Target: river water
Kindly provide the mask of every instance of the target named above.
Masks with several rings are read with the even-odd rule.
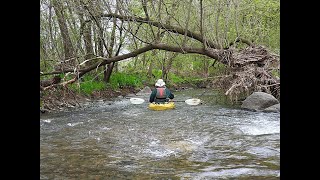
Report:
[[[129,99],[123,98],[118,98],[111,102],[105,101],[87,103],[82,108],[40,116],[40,179],[188,179],[280,179],[280,113],[253,112],[242,110],[236,105],[230,105],[218,92],[208,91],[201,96],[204,90],[184,90],[186,91],[175,92],[176,100],[184,100],[193,97],[203,99],[203,104],[191,107],[183,102],[176,102],[176,109],[164,111],[154,111],[147,109],[147,103],[136,105],[130,103]]]

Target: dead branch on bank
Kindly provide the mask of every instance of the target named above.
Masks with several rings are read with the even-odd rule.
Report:
[[[40,94],[41,107],[40,108],[41,110],[51,112],[49,111],[54,111],[65,108],[74,107],[76,106],[81,107],[81,105],[78,100],[81,97],[77,97],[73,91],[67,87],[65,86],[54,86],[57,88],[51,88],[46,90],[41,93]],[[42,94],[45,93],[46,95]]]

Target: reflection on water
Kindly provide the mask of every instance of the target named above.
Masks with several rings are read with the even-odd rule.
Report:
[[[181,102],[176,102],[176,109],[165,111],[152,111],[147,109],[147,103],[136,105],[130,104],[128,99],[118,100],[114,103],[97,102],[72,112],[64,112],[42,116],[40,120],[40,171],[41,179],[227,179],[231,178],[242,179],[280,179],[280,115],[276,113],[268,113],[244,111],[235,106],[226,105],[226,100],[214,92],[207,91],[201,98],[204,104],[196,106],[189,106]],[[199,96],[204,90],[189,90],[175,93],[176,99],[181,100]]]

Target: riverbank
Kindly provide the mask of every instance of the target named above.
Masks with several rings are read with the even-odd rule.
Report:
[[[85,94],[69,88],[65,87],[61,87],[49,89],[44,92],[40,92],[40,113],[47,113],[59,111],[62,111],[66,109],[71,108],[81,107],[81,104],[88,102],[103,100],[104,101],[110,101],[115,98],[135,94],[141,91],[144,88],[135,88],[131,86],[127,86],[125,87],[121,87],[116,90],[109,88],[102,90],[96,90],[89,94]],[[184,89],[193,88],[193,86],[185,84],[171,86],[167,87],[174,92],[179,91]]]
[[[64,110],[64,109],[71,108],[79,107],[82,104],[89,101],[107,100],[111,100],[114,98],[121,96],[125,96],[129,94],[135,94],[140,91],[140,89],[136,89],[132,87],[125,87],[121,88],[118,90],[114,90],[110,88],[104,89],[105,90],[94,91],[90,94],[89,95],[78,92],[69,88],[63,87],[65,88],[56,88],[50,89],[45,92],[40,92],[40,112],[42,113],[46,113]]]

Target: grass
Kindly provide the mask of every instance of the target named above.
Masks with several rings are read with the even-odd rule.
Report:
[[[123,87],[129,86],[132,87],[139,87],[143,86],[141,78],[137,75],[121,73],[113,73],[110,79],[110,85],[112,89],[117,89]]]
[[[70,85],[70,88],[74,90],[81,91],[79,92],[88,95],[92,94],[92,92],[97,91],[108,89],[116,90],[123,87],[142,87],[143,85],[141,80],[137,75],[133,75],[121,73],[113,73],[110,78],[110,80],[108,84],[107,84],[103,81],[98,79],[103,79],[102,75],[99,77],[95,77],[91,75],[85,75],[80,83],[80,86],[76,83]]]
[[[118,90],[125,87],[142,88],[146,85],[153,85],[157,79],[161,78],[162,72],[163,71],[154,69],[152,74],[156,77],[148,78],[145,73],[134,73],[116,72],[112,73],[109,83],[105,83],[103,80],[103,75],[101,72],[98,76],[90,74],[87,74],[80,79],[79,83],[72,83],[69,87],[77,92],[81,93],[85,95],[91,95],[95,91],[102,91],[107,89]],[[179,84],[190,83],[192,84],[197,82],[197,77],[193,76],[179,76],[173,73],[169,73],[168,76],[170,82],[165,82],[168,84],[174,84],[178,85]]]

